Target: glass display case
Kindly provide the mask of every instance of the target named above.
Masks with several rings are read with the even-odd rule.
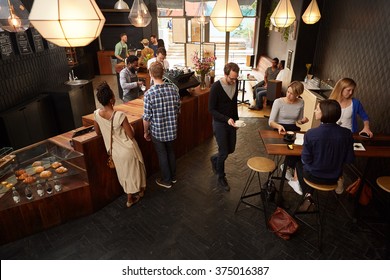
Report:
[[[7,198],[7,202],[13,199],[14,203],[27,202],[32,200],[49,196],[62,191],[67,177],[73,177],[85,173],[85,167],[83,154],[73,150],[67,149],[47,140],[35,144],[9,153],[2,157],[2,164],[0,167],[0,178],[1,182],[0,193],[0,197],[4,196],[1,200]],[[16,194],[15,191],[20,195],[20,199],[17,199],[12,195],[3,196],[8,192]]]

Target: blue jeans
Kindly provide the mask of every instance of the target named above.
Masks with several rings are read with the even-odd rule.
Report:
[[[262,109],[263,107],[263,98],[266,97],[267,97],[267,89],[263,88],[259,88],[256,90],[255,107],[258,109]]]
[[[172,181],[176,176],[176,160],[174,150],[174,141],[163,142],[158,140],[152,136],[152,141],[154,145],[159,161],[160,168],[161,172],[161,178],[164,183],[166,183],[170,184]]]
[[[213,121],[213,129],[216,140],[218,147],[218,153],[214,154],[210,159],[214,162],[217,171],[218,177],[225,177],[225,169],[224,164],[229,154],[233,153],[235,150],[236,140],[236,136],[237,130],[226,122],[226,123],[219,122],[217,121]]]

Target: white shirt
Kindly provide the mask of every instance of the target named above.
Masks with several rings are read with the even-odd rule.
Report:
[[[284,69],[280,70],[280,71],[277,76],[276,79],[276,80],[283,81],[284,71]]]
[[[149,59],[147,63],[147,68],[149,69],[151,64],[154,62],[156,62],[156,57]],[[164,69],[169,69],[169,62],[165,59],[164,58],[163,63]]]

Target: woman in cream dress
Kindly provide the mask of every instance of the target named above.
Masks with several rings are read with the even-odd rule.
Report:
[[[111,117],[113,116],[113,132],[112,155],[119,182],[128,196],[126,206],[131,207],[134,203],[138,202],[140,198],[144,196],[144,192],[146,187],[146,173],[142,155],[134,136],[134,129],[129,123],[125,113],[118,111],[114,111],[113,106],[115,103],[115,97],[112,91],[106,82],[103,82],[98,88],[96,93],[98,101],[103,105],[103,108],[95,110],[94,114],[95,120],[94,124],[96,133],[103,136],[104,143],[107,151],[110,149],[111,137]]]

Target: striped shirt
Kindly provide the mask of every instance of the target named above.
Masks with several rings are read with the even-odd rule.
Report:
[[[174,86],[166,84],[158,84],[153,86],[144,94],[144,109],[143,120],[150,122],[150,132],[153,137],[162,142],[166,142],[175,140],[177,136],[177,125],[178,115],[181,106],[179,93]]]

